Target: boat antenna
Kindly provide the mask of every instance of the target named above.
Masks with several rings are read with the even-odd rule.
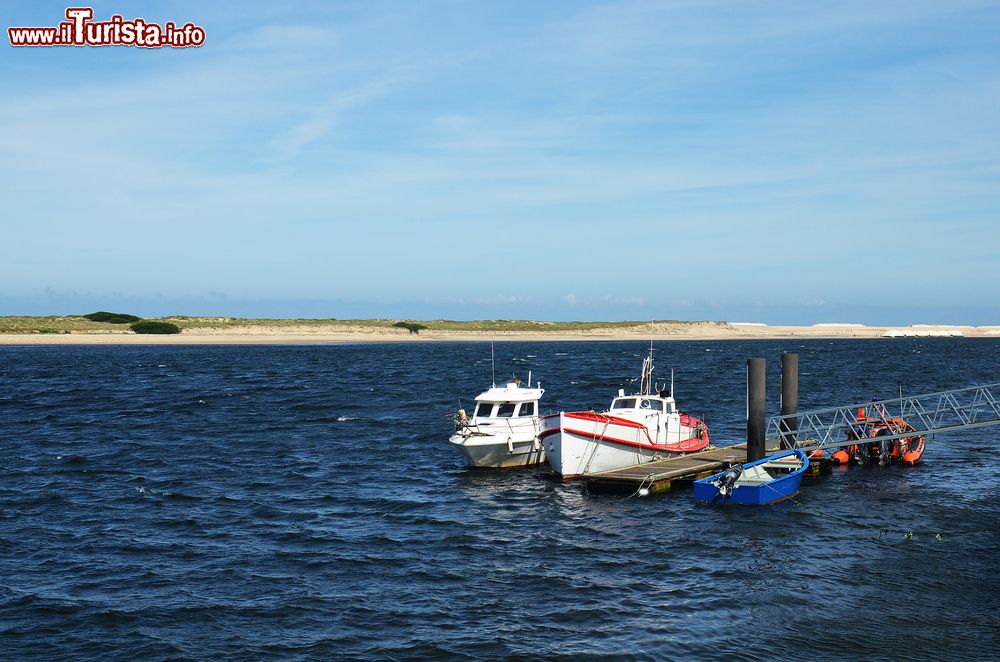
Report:
[[[644,359],[640,379],[640,395],[649,395],[652,387],[652,374],[654,370],[653,363],[653,345],[651,339],[650,346],[650,352],[648,357]]]
[[[670,392],[670,396],[675,398],[674,393],[674,368],[671,368],[671,375]]]
[[[494,387],[496,386],[495,377],[495,360],[494,345],[494,341],[491,341],[491,359],[492,381],[492,386]]]

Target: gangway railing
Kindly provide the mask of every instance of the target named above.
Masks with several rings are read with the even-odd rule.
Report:
[[[876,400],[853,405],[811,410],[769,418],[766,438],[780,440],[782,447],[802,446],[812,448],[833,448],[852,445],[869,436],[871,423],[898,418],[905,420],[914,429],[893,434],[884,434],[892,430],[886,429],[877,437],[881,441],[942,433],[1000,424],[1000,382],[987,385],[964,388],[886,400]]]

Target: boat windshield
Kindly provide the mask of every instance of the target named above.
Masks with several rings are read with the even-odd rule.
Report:
[[[663,402],[659,400],[653,399],[642,399],[639,405],[640,409],[648,409],[656,411],[663,411]]]
[[[613,401],[611,409],[634,409],[636,406],[637,398],[618,398]]]
[[[535,416],[535,402],[526,402],[521,404],[519,409],[518,416]]]
[[[478,404],[475,416],[482,418],[489,417],[495,404],[482,402]]]
[[[502,403],[497,410],[496,417],[505,418],[509,418],[513,416],[516,404],[517,403]]]

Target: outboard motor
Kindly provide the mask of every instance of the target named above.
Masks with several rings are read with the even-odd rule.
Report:
[[[734,484],[743,473],[743,466],[740,464],[735,464],[724,472],[719,478],[712,482],[718,489],[720,496],[727,497],[732,493]]]
[[[889,463],[894,444],[894,440],[883,440],[877,441],[879,453],[879,464],[883,466]],[[893,433],[891,429],[885,428],[876,433],[876,437],[890,436]]]

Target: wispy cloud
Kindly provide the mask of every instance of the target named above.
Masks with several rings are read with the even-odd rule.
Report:
[[[305,118],[291,125],[271,141],[268,152],[262,159],[263,164],[279,164],[296,158],[304,148],[319,141],[328,135],[342,113],[358,109],[368,103],[390,94],[398,87],[399,79],[393,76],[386,76],[337,93],[319,105],[308,110]]]

